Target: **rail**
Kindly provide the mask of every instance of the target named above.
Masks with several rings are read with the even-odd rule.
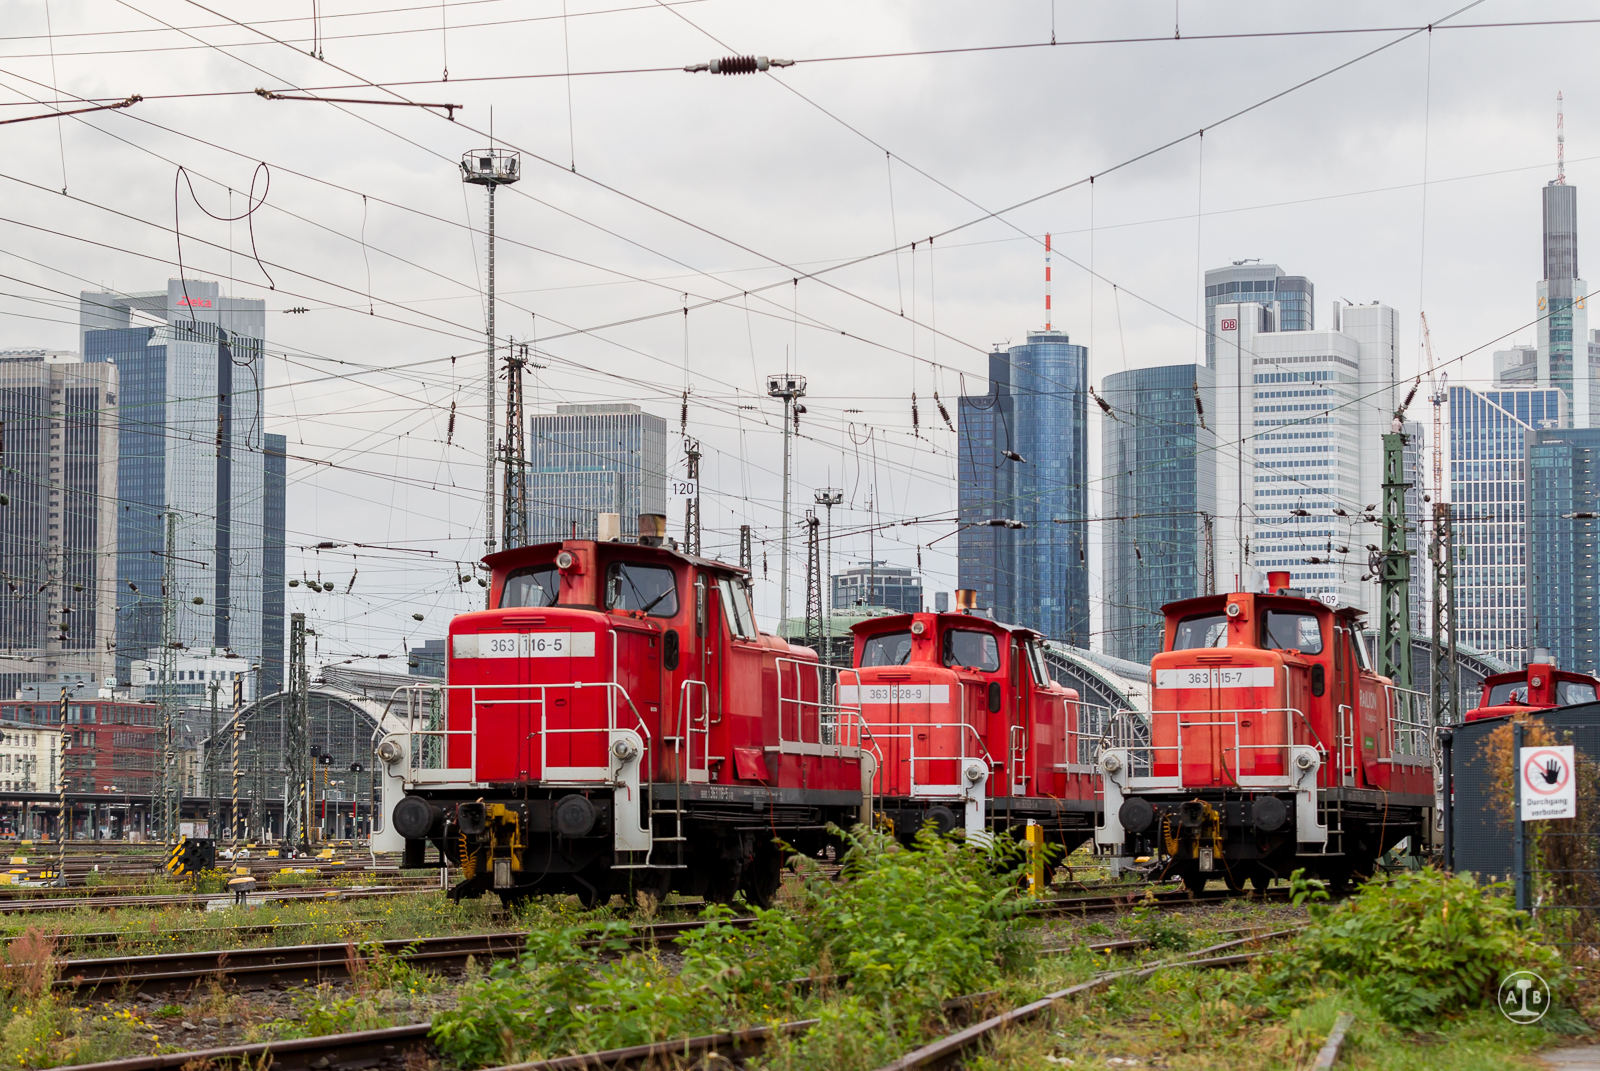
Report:
[[[1129,777],[1129,790],[1190,787],[1193,776],[1184,760],[1191,750],[1200,750],[1205,766],[1213,768],[1213,758],[1220,760],[1210,774],[1237,788],[1248,789],[1289,787],[1295,779],[1290,760],[1290,749],[1297,744],[1315,747],[1326,763],[1328,749],[1302,710],[1293,707],[1234,710],[1168,710],[1151,712],[1150,744],[1128,749],[1136,767]],[[1204,735],[1204,744],[1188,742],[1189,736]],[[1260,742],[1245,742],[1246,735]],[[1265,766],[1270,772],[1258,772]]]
[[[479,781],[478,722],[485,713],[501,710],[537,715],[538,778],[545,781],[612,783],[612,768],[605,759],[612,733],[622,728],[638,732],[648,757],[652,742],[648,728],[624,686],[616,683],[575,681],[550,684],[445,685],[413,685],[396,690],[403,702],[410,763],[406,775],[407,781],[447,784]],[[604,696],[604,724],[552,724],[551,701],[557,694],[567,699],[598,691]],[[583,749],[600,758],[598,765],[551,765],[550,758],[552,739],[567,742],[567,755]],[[586,750],[573,745],[584,737],[596,738]],[[451,765],[464,757],[466,765]],[[451,701],[464,696],[464,704]]]

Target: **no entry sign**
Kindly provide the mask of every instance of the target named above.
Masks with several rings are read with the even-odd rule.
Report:
[[[1570,818],[1576,817],[1576,794],[1575,758],[1573,746],[1521,747],[1519,754],[1521,817],[1523,821]]]

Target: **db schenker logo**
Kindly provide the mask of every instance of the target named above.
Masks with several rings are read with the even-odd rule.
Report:
[[[1537,1022],[1544,1017],[1551,1003],[1551,991],[1548,983],[1538,973],[1528,970],[1519,970],[1508,975],[1501,982],[1499,988],[1498,1006],[1502,1014],[1510,1021],[1525,1025]]]

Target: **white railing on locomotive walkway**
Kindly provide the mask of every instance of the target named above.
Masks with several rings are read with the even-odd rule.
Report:
[[[538,769],[524,772],[546,782],[575,783],[612,783],[612,768],[606,756],[614,732],[621,729],[638,733],[648,761],[652,741],[649,730],[626,689],[613,682],[577,682],[546,684],[450,685],[413,685],[396,690],[390,706],[407,724],[408,782],[444,784],[471,783],[479,781],[479,751],[483,718],[495,715],[523,715],[529,718],[528,735],[537,737]],[[603,697],[604,723],[571,725],[571,714],[552,719],[553,700],[560,698],[570,712],[576,708],[575,700],[599,692]],[[600,759],[599,765],[551,765],[551,742],[567,744],[556,752],[593,754]]]
[[[1389,684],[1386,689],[1390,714],[1389,754],[1379,760],[1397,765],[1416,766],[1432,766],[1434,757],[1433,739],[1436,730],[1430,697],[1423,693]]]
[[[1127,747],[1132,763],[1127,790],[1184,788],[1188,759],[1198,750],[1202,761],[1208,768],[1216,757],[1224,783],[1240,789],[1284,788],[1294,785],[1297,779],[1290,759],[1294,746],[1312,746],[1327,761],[1328,749],[1303,712],[1297,708],[1261,708],[1242,710],[1196,710],[1152,711],[1149,743]],[[1176,718],[1174,740],[1170,743],[1156,743],[1161,719]],[[1247,764],[1252,770],[1275,764],[1280,773],[1240,773],[1246,764],[1240,761],[1246,754],[1253,760]],[[1270,737],[1258,743],[1246,743],[1241,736],[1246,729],[1256,738]],[[1156,774],[1162,768],[1175,769],[1173,774]]]
[[[857,759],[864,750],[871,750],[870,735],[859,703],[840,702],[842,689],[854,687],[854,694],[860,695],[860,680],[856,670],[831,666],[808,660],[781,657],[776,660],[778,695],[778,738],[775,744],[767,744],[767,750],[781,754],[810,755]]]

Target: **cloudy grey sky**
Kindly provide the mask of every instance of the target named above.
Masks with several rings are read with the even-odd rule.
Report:
[[[731,551],[741,522],[772,543],[757,606],[769,626],[777,615],[780,418],[762,392],[765,374],[791,367],[811,380],[797,453],[797,498],[830,482],[846,490],[837,528],[953,514],[955,441],[932,402],[984,388],[985,351],[1043,325],[1043,233],[1056,236],[1055,325],[1090,347],[1093,382],[1124,368],[1194,360],[1201,270],[1256,256],[1314,280],[1320,326],[1333,299],[1386,302],[1401,311],[1403,371],[1417,370],[1419,308],[1454,382],[1486,381],[1501,336],[1531,340],[1539,250],[1539,186],[1554,176],[1556,92],[1565,93],[1568,180],[1579,186],[1581,266],[1600,151],[1600,24],[1483,26],[1594,17],[1592,5],[1561,3],[1235,5],[1210,2],[776,3],[751,0],[308,0],[268,5],[206,0],[0,0],[0,120],[46,110],[35,102],[148,98],[126,110],[0,127],[0,346],[76,347],[76,292],[89,285],[154,290],[175,274],[174,174],[181,163],[212,214],[240,213],[258,161],[271,168],[271,190],[253,219],[255,247],[277,290],[251,258],[247,226],[209,220],[185,193],[178,199],[185,268],[268,303],[267,427],[290,437],[290,574],[360,575],[351,596],[290,592],[321,632],[321,656],[395,652],[473,603],[454,578],[482,550],[483,194],[463,189],[454,161],[490,140],[523,151],[526,178],[498,201],[500,334],[536,341],[543,369],[528,385],[532,409],[567,401],[630,400],[676,423],[686,386],[691,431],[705,442],[706,549]],[[955,584],[952,524],[898,526],[875,540],[878,557],[912,566],[920,549],[929,591]],[[256,87],[365,99],[463,104],[455,122],[425,109],[261,100]],[[680,69],[734,51],[800,60],[774,73],[724,78]],[[437,551],[353,558],[292,549],[328,539]],[[838,540],[834,563],[867,556],[866,538]],[[1232,120],[1223,119],[1343,64],[1349,65]],[[803,556],[797,557],[791,600],[803,604]],[[883,57],[1006,44],[1037,47]],[[1091,427],[1091,502],[1101,433]],[[451,402],[461,417],[445,444]]]

